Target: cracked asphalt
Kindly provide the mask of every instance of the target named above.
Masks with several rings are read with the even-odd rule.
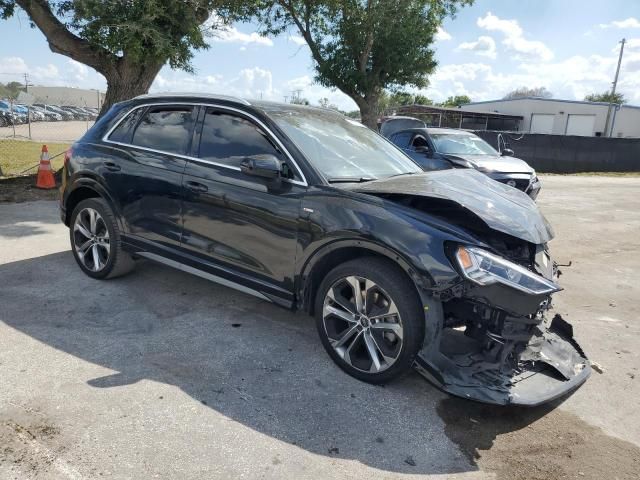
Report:
[[[335,367],[320,345],[311,319],[170,268],[144,261],[128,277],[102,282],[83,276],[69,252],[67,229],[59,221],[55,202],[0,204],[0,479],[177,478],[181,479],[238,478],[436,478],[475,479],[636,478],[640,467],[640,353],[640,178],[546,176],[539,202],[557,234],[550,246],[557,261],[572,267],[561,267],[564,291],[556,296],[556,310],[574,325],[575,335],[589,357],[604,368],[568,399],[538,409],[509,409],[490,407],[452,398],[436,390],[415,373],[383,388],[358,382]]]

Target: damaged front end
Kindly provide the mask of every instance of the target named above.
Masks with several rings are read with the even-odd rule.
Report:
[[[422,293],[427,323],[426,339],[416,361],[416,370],[444,391],[462,397],[493,404],[539,405],[561,396],[579,387],[590,376],[591,368],[585,354],[574,339],[572,326],[558,315],[551,315],[551,295],[561,289],[556,283],[559,273],[547,250],[547,242],[553,238],[553,231],[535,203],[522,192],[496,182],[477,172],[452,170],[372,182],[357,187],[358,191],[374,195],[458,227],[471,235],[465,242],[449,241],[444,246],[446,256],[455,270],[449,280],[436,283]],[[476,238],[477,244],[468,242]]]
[[[426,301],[428,324],[437,326],[417,357],[416,368],[421,374],[448,393],[482,402],[505,405],[510,404],[533,406],[550,401],[579,387],[590,376],[590,365],[583,351],[574,339],[572,326],[558,315],[551,316],[551,294],[561,289],[553,282],[557,277],[557,267],[544,247],[530,245],[531,255],[519,255],[520,262],[502,259],[504,267],[499,264],[500,258],[490,253],[480,261],[484,266],[474,265],[478,260],[467,255],[469,249],[459,246],[451,253],[459,265],[464,281],[437,293]],[[493,270],[503,277],[489,278]],[[465,268],[475,270],[472,274],[465,273]],[[529,249],[525,243],[519,250],[525,251]]]

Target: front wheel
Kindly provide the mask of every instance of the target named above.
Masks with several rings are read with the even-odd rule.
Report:
[[[420,300],[413,284],[404,272],[391,261],[375,258],[365,258],[348,262],[333,269],[324,279],[319,289],[315,308],[317,329],[325,349],[338,366],[353,377],[376,384],[390,381],[409,371],[416,356],[422,345],[425,333],[425,322]]]

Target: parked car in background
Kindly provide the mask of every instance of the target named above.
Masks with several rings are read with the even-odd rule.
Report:
[[[463,130],[433,127],[427,128],[413,128],[396,131],[388,136],[390,140],[427,171],[457,168],[469,168],[477,170],[499,182],[521,190],[535,200],[541,188],[541,183],[536,174],[535,170],[524,161],[512,156],[514,152],[509,149],[505,149],[500,153],[478,136],[470,132]]]
[[[8,112],[0,108],[0,127],[2,127],[9,126],[14,124],[14,120],[13,115],[12,115]]]
[[[46,121],[62,121],[63,119],[61,115],[45,108],[39,106],[33,105],[32,104],[31,109],[39,112],[43,114],[45,118]]]
[[[74,115],[71,113],[64,110],[59,107],[54,105],[34,104],[34,105],[45,108],[58,114],[62,117],[63,120],[67,121],[72,120],[74,119]]]
[[[423,128],[427,127],[425,122],[416,118],[407,116],[401,116],[391,116],[383,117],[379,126],[380,134],[388,138],[393,134],[399,131],[414,128]]]
[[[361,380],[377,384],[395,379],[414,366],[445,392],[489,403],[536,405],[578,388],[590,374],[589,362],[573,337],[571,324],[550,313],[552,294],[559,290],[557,269],[547,247],[554,234],[535,201],[471,168],[424,172],[407,155],[367,127],[332,110],[208,95],[146,95],[114,105],[72,148],[65,157],[60,200],[62,221],[69,227],[70,244],[79,269],[94,279],[107,279],[128,273],[141,256],[240,290],[276,304],[315,315],[318,334],[327,353],[342,370]],[[77,288],[99,288],[92,283]],[[212,327],[212,342],[218,329]]]

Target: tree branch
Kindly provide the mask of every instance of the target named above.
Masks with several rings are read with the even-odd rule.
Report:
[[[104,49],[92,45],[69,31],[62,22],[58,20],[52,11],[47,1],[43,0],[16,0],[17,4],[26,11],[30,18],[42,32],[45,36],[52,52],[64,55],[86,65],[90,66],[103,74],[110,63],[111,65],[116,57]]]

